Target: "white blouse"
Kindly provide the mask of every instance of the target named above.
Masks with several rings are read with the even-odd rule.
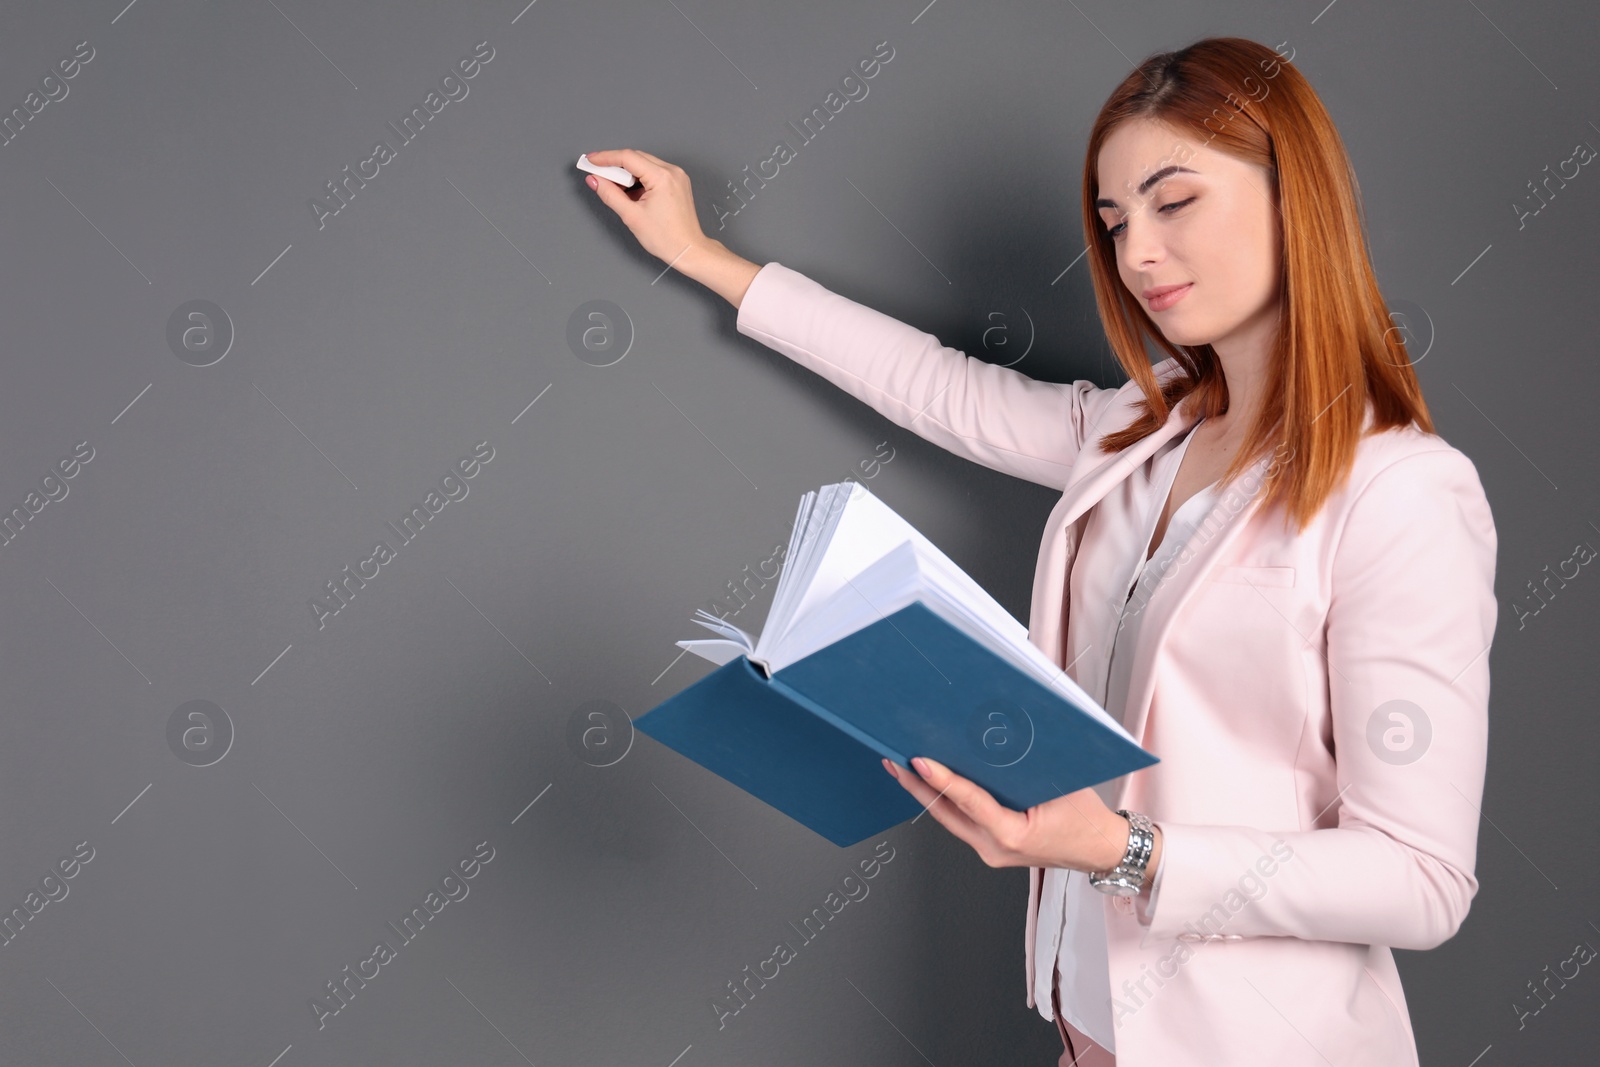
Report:
[[[1154,530],[1193,432],[1194,426],[1166,443],[1091,509],[1088,522],[1096,525],[1099,543],[1127,546],[1127,553],[1120,558],[1073,566],[1068,578],[1070,603],[1079,604],[1098,598],[1118,606],[1106,633],[1084,633],[1079,622],[1086,613],[1069,611],[1066,647],[1071,676],[1113,716],[1126,725],[1126,705],[1133,655],[1147,602],[1170,559],[1178,554],[1215,503],[1217,482],[1196,493],[1174,513],[1155,553],[1146,561]],[[1035,1003],[1044,1019],[1054,1022],[1051,981],[1057,969],[1062,1017],[1112,1053],[1115,1049],[1104,911],[1106,896],[1089,885],[1086,873],[1066,868],[1045,868],[1036,933]],[[1094,788],[1108,805],[1115,803],[1116,778]],[[1148,908],[1153,909],[1160,890],[1162,872],[1157,869]]]

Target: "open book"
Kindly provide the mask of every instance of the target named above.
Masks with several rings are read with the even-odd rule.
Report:
[[[922,808],[879,764],[880,755],[908,768],[910,757],[925,754],[984,787],[1001,803],[1018,811],[1157,762],[1081,687],[1028,640],[1026,629],[932,543],[858,482],[843,482],[803,495],[767,619],[758,638],[702,610],[694,620],[719,636],[677,642],[720,668],[640,717],[638,728],[844,847],[917,815]]]

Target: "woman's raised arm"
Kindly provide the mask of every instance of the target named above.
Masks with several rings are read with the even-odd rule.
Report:
[[[623,166],[639,178],[640,188],[628,189],[590,175],[591,188],[615,211],[649,253],[720,294],[738,309],[737,330],[801,363],[903,427],[956,454],[1012,476],[1062,489],[1084,442],[1117,391],[1084,380],[1060,384],[1039,381],[1010,368],[991,364],[941,344],[936,337],[831,291],[779,262],[754,265],[703,233],[694,210],[690,180],[682,169],[641,151],[622,149],[587,154],[592,163]]]

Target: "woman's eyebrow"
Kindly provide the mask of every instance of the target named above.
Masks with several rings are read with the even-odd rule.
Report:
[[[1192,169],[1179,165],[1169,165],[1158,170],[1147,177],[1141,182],[1136,191],[1138,195],[1142,195],[1158,182],[1176,173],[1198,173]],[[1108,198],[1100,198],[1095,201],[1095,208],[1105,207],[1116,210],[1120,207],[1115,201]]]

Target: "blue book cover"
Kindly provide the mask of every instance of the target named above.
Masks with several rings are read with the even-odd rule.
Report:
[[[770,675],[744,655],[733,659],[637,719],[636,728],[801,823],[840,847],[848,847],[918,815],[922,806],[882,769],[880,756],[908,769],[911,756],[929,756],[988,790],[1002,804],[1018,811],[1151,765],[1158,759],[1075,703],[1063,687],[1050,687],[1002,658],[928,608],[919,599]]]

